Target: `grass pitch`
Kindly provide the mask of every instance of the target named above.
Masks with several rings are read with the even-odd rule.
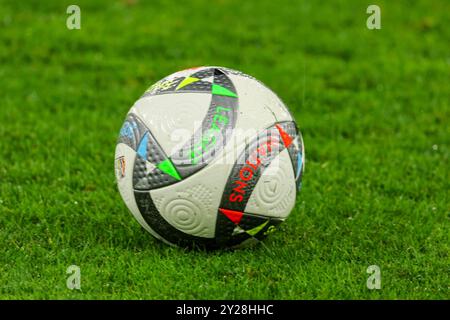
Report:
[[[0,299],[186,299],[414,299],[449,298],[449,106],[450,30],[448,23],[449,1],[375,1],[381,8],[381,30],[366,29],[366,7],[374,1],[298,1],[195,1],[183,2],[153,1],[75,1],[81,7],[81,30],[66,29],[66,7],[73,2],[49,1],[0,1]],[[115,186],[113,167],[115,141],[127,110],[149,85],[175,71],[197,65],[223,65],[255,76],[274,90],[292,110],[303,134],[307,161],[302,190],[290,218],[260,246],[250,249],[209,253],[169,247],[151,238],[129,214]],[[81,267],[81,291],[66,288],[66,268],[73,264]],[[368,290],[366,267],[377,264],[381,270],[381,290]]]

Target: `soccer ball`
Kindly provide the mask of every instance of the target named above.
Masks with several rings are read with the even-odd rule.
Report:
[[[223,67],[198,67],[177,72],[152,85],[135,103],[128,113],[120,132],[115,154],[115,171],[119,191],[128,208],[140,224],[155,237],[169,244],[187,247],[201,247],[213,249],[237,246],[257,242],[275,230],[278,224],[285,220],[295,205],[296,195],[300,189],[302,174],[304,170],[304,150],[301,135],[291,114],[277,95],[256,79],[243,73]]]

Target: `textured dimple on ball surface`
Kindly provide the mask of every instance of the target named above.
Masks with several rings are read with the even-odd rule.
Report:
[[[270,165],[261,176],[251,195],[246,207],[245,211],[262,215],[283,218],[287,216],[295,203],[296,189],[294,173],[290,157],[286,149],[281,152],[279,156],[274,159]]]
[[[173,226],[182,231],[195,236],[206,236],[211,233],[207,224],[208,216],[213,214],[211,203],[211,191],[201,183],[196,186],[182,191],[173,192],[163,196],[153,196],[154,202],[159,212],[164,219]]]
[[[170,243],[179,245],[185,247],[191,247],[195,244],[207,248],[218,248],[215,239],[194,236],[184,232],[171,225],[160,215],[150,194],[148,191],[136,191],[135,189],[134,193],[137,205],[143,218],[150,228],[156,232],[157,234]]]

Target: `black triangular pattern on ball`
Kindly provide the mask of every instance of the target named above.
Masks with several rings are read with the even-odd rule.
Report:
[[[184,92],[197,92],[210,93],[211,91],[212,84],[210,82],[202,81],[196,81],[180,88],[176,91],[177,93]]]
[[[215,237],[216,241],[219,246],[225,246],[229,245],[229,242],[231,238],[232,233],[236,226],[237,225],[233,222],[221,212],[218,212],[217,216],[216,225],[220,225],[222,227],[218,228],[216,227],[215,233]]]
[[[266,216],[264,216],[253,214],[244,213],[239,223],[239,226],[243,229],[247,231],[259,226],[269,220],[270,220],[270,218]]]
[[[201,70],[193,73],[193,74],[190,75],[190,77],[202,79],[207,78],[213,76],[215,68],[209,68],[207,69]]]
[[[141,156],[137,154],[136,156],[133,173],[133,185],[134,189],[139,190],[150,190],[166,186],[174,183],[178,181],[174,178],[158,169],[159,168],[154,168],[151,172],[147,173],[147,165],[145,160]]]
[[[214,69],[214,84],[216,84],[226,88],[236,94],[236,89],[234,85],[228,76],[223,72],[219,69],[215,68],[217,69]]]
[[[190,140],[183,145],[178,151],[171,155],[172,161],[183,179],[195,173],[205,166],[217,156],[223,150],[229,139],[235,126],[237,120],[239,105],[239,98],[212,94],[209,108],[200,128],[194,133]],[[222,77],[228,79],[229,87],[234,90],[234,86],[224,73],[220,73]],[[214,123],[216,117],[222,119],[227,119],[227,123]],[[220,128],[218,130],[213,130],[214,125]],[[205,143],[205,141],[210,141],[210,143]],[[194,158],[191,153],[195,154]]]
[[[289,121],[284,122],[280,122],[279,124],[287,134],[294,138],[293,142],[291,144],[288,148],[289,155],[292,163],[295,177],[298,172],[299,176],[296,180],[297,192],[299,192],[303,173],[303,169],[304,155],[302,154],[303,146],[303,141],[300,132],[297,127],[295,122]],[[301,159],[300,169],[298,164],[299,156]]]
[[[141,134],[141,137],[135,149],[137,151],[133,171],[133,187],[138,190],[149,190],[165,186],[176,182],[177,180],[161,171],[160,169],[154,168],[151,172],[147,172],[147,162],[152,164],[154,166],[167,159],[167,156],[150,131],[138,118],[137,116],[134,116],[146,130],[144,134]],[[146,138],[147,142],[145,146],[145,154],[147,158],[145,160],[139,153],[140,142],[145,143],[142,138]]]
[[[240,221],[237,225],[229,219],[223,214],[219,212],[217,219],[217,224],[223,226],[220,228],[216,228],[216,232],[215,236],[218,245],[222,247],[230,247],[237,246],[247,239],[253,238],[257,240],[263,240],[268,234],[268,229],[275,227],[281,223],[283,219],[264,216],[248,213],[244,213]],[[262,225],[267,222],[268,223],[255,234],[253,235],[246,233],[257,227]],[[243,230],[241,233],[233,234],[233,231],[237,226]]]

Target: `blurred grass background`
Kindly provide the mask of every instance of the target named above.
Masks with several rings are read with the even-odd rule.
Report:
[[[408,299],[449,298],[449,199],[450,37],[448,1],[236,1],[75,1],[0,1],[0,299],[58,299],[184,299]],[[116,137],[128,109],[150,84],[177,70],[200,65],[223,65],[253,75],[273,89],[292,110],[303,134],[307,161],[302,190],[289,220],[262,245],[251,249],[210,253],[189,251],[168,247],[152,239],[129,214],[114,184],[113,162]],[[66,289],[66,268],[73,263],[81,267],[81,292]],[[366,29],[366,7],[372,3],[381,6],[381,30]],[[66,9],[71,3],[81,7],[81,30],[66,29]],[[374,264],[381,267],[382,290],[368,290],[366,267]]]

